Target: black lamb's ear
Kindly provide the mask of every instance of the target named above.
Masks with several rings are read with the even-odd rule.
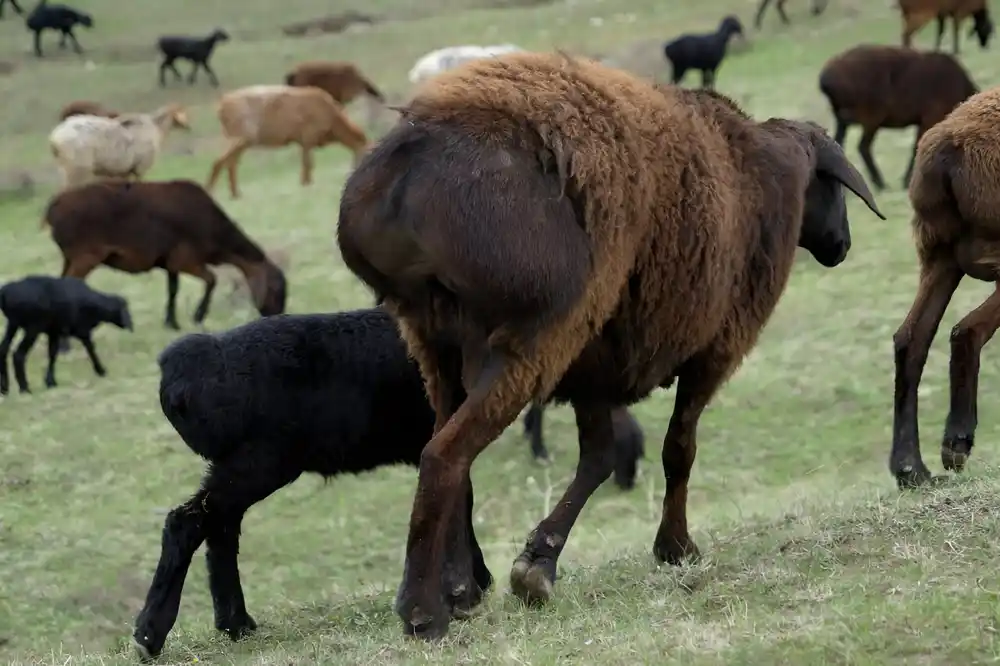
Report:
[[[816,169],[834,177],[861,199],[873,213],[883,220],[887,219],[878,208],[873,195],[859,171],[852,165],[841,148],[829,137],[824,134],[818,138],[815,146],[817,150]]]

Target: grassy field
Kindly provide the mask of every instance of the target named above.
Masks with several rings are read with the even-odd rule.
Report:
[[[604,486],[587,506],[565,552],[555,600],[546,608],[525,610],[506,593],[507,572],[524,539],[568,482],[577,458],[571,410],[552,408],[545,429],[555,462],[539,468],[514,426],[480,458],[474,470],[479,538],[498,585],[472,621],[453,623],[450,636],[439,646],[405,640],[391,605],[400,576],[415,473],[401,466],[326,484],[305,478],[247,515],[241,564],[249,611],[261,625],[255,637],[235,645],[214,633],[202,558],[191,569],[178,624],[168,639],[161,663],[278,664],[986,664],[1000,660],[1000,587],[994,567],[1000,552],[999,422],[991,408],[999,389],[996,356],[984,355],[981,385],[982,424],[968,476],[931,491],[899,494],[887,470],[892,405],[892,334],[909,307],[916,284],[907,197],[899,185],[913,133],[886,131],[874,149],[890,189],[877,198],[889,220],[882,223],[852,200],[854,247],[842,267],[828,272],[804,255],[762,342],[705,414],[690,495],[692,529],[706,558],[682,569],[658,568],[650,555],[664,485],[658,455],[673,399],[664,391],[634,408],[647,433],[648,458],[632,493]],[[327,14],[331,4],[319,0],[123,2],[75,0],[97,18],[94,30],[78,32],[87,54],[60,53],[48,35],[44,62],[30,55],[30,35],[16,17],[0,22],[0,60],[15,64],[0,86],[0,280],[58,271],[62,262],[38,220],[57,178],[44,141],[60,107],[73,98],[96,99],[119,108],[145,110],[172,99],[191,105],[194,132],[174,136],[150,177],[204,177],[220,146],[208,83],[158,88],[150,45],[160,31],[205,33],[222,24],[235,38],[219,47],[213,64],[225,88],[278,80],[293,62],[307,58],[351,58],[395,99],[407,95],[406,72],[419,55],[448,43],[514,43],[609,54],[650,74],[667,77],[656,43],[688,29],[708,30],[730,11],[750,25],[756,0],[593,0],[504,8],[473,0],[368,0],[352,8],[386,18],[368,30],[304,39],[284,38],[279,25]],[[195,490],[203,465],[176,437],[157,406],[155,354],[176,335],[161,327],[166,285],[162,272],[132,277],[99,268],[88,281],[129,297],[137,331],[100,328],[95,338],[110,375],[96,378],[78,344],[59,364],[60,388],[46,392],[42,383],[44,345],[38,344],[27,369],[36,393],[0,401],[0,661],[12,664],[133,664],[127,641],[157,560],[163,515]],[[336,146],[318,155],[315,185],[299,187],[296,151],[251,152],[243,159],[242,200],[219,199],[259,243],[291,251],[289,311],[330,311],[367,305],[368,296],[342,264],[333,239],[338,194],[350,160]],[[794,24],[783,28],[774,15],[720,71],[719,88],[740,100],[758,118],[779,115],[831,122],[815,78],[825,58],[860,41],[898,42],[898,17],[886,3],[841,0],[819,18],[809,17],[804,1],[788,3]],[[947,334],[935,342],[921,391],[925,457],[934,468],[947,404]],[[963,39],[963,60],[982,88],[1000,82],[996,54]],[[988,293],[989,285],[963,284],[941,327],[944,332]],[[246,321],[252,315],[219,299],[206,324],[215,331]],[[186,331],[202,285],[184,277],[178,311]],[[381,131],[393,114],[370,116],[362,103],[351,112]],[[931,26],[918,43],[932,43]]]

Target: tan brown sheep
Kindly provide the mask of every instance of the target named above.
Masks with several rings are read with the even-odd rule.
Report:
[[[255,305],[262,316],[284,313],[287,287],[284,275],[199,184],[189,180],[179,179],[170,181],[98,182],[61,192],[50,200],[42,221],[42,228],[48,226],[64,260],[62,275],[84,278],[101,264],[133,275],[162,267],[167,273],[168,296],[164,323],[168,328],[179,329],[176,317],[176,302],[180,274],[187,274],[205,281],[205,292],[194,313],[194,323],[201,324],[207,315],[217,280],[210,266],[231,264],[241,271],[249,284]]]
[[[362,94],[367,94],[380,102],[385,102],[384,96],[375,85],[362,74],[357,66],[349,62],[313,60],[299,63],[285,77],[285,84],[292,86],[314,86],[326,91],[340,104],[346,105]]]
[[[871,148],[879,128],[900,129],[915,125],[917,130],[910,159],[903,180],[903,188],[907,187],[911,178],[918,141],[925,132],[978,90],[968,73],[956,58],[946,53],[925,52],[897,46],[864,44],[851,48],[827,61],[819,75],[819,87],[830,103],[836,124],[834,140],[842,147],[848,128],[853,124],[861,124],[863,131],[857,148],[868,171],[872,185],[882,191],[886,185],[872,157]]]
[[[421,368],[437,418],[435,434],[423,451],[411,518],[404,573],[396,604],[406,632],[429,638],[445,635],[451,617],[462,617],[480,601],[463,527],[471,463],[534,400],[569,401],[577,414],[580,454],[576,475],[551,514],[536,527],[511,571],[511,589],[524,601],[544,601],[552,594],[556,563],[579,513],[595,489],[611,475],[613,463],[612,409],[642,400],[657,388],[677,384],[677,397],[662,450],[667,493],[653,551],[659,560],[675,563],[699,553],[686,527],[687,485],[696,450],[696,428],[701,412],[754,345],[786,286],[798,247],[806,248],[820,264],[831,268],[845,260],[851,243],[843,185],[881,216],[863,178],[818,124],[777,118],[756,123],[722,95],[653,85],[624,71],[558,54],[520,53],[473,61],[425,82],[394,127],[362,161],[343,187],[337,239],[346,266],[384,300]]]
[[[369,142],[363,130],[350,120],[340,105],[326,92],[315,87],[299,87],[284,85],[256,85],[230,91],[222,96],[216,109],[223,133],[230,143],[222,156],[213,163],[206,186],[211,191],[223,169],[227,169],[231,196],[238,199],[237,172],[238,164],[244,152],[251,147],[276,148],[298,143],[301,149],[301,181],[303,186],[312,183],[313,149],[339,142],[352,151],[355,165],[368,148]]]
[[[918,144],[915,172],[908,192],[913,209],[912,228],[920,268],[917,292],[911,308],[893,338],[895,359],[894,418],[890,468],[901,488],[924,484],[933,479],[920,454],[917,414],[918,388],[932,341],[951,298],[964,276],[1000,285],[1000,192],[995,185],[1000,175],[1000,88],[993,88],[971,97],[925,134]],[[981,350],[1000,326],[1000,290],[994,290],[981,305],[964,317],[950,332],[950,405],[941,446],[941,461],[946,470],[962,471],[973,447],[977,420],[978,382]]]
[[[899,8],[903,24],[902,39],[902,46],[911,46],[913,35],[932,20],[937,19],[937,35],[934,50],[940,50],[946,18],[952,18],[953,36],[953,54],[959,54],[959,26],[967,18],[972,17],[974,22],[968,33],[970,37],[974,35],[978,37],[981,47],[986,48],[994,31],[994,24],[990,16],[987,0],[898,0],[896,4]]]
[[[109,109],[100,103],[87,100],[78,100],[69,103],[60,111],[59,118],[60,121],[75,115],[93,115],[108,118],[117,118],[120,114],[116,111]]]

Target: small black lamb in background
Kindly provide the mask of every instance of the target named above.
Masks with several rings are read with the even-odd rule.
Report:
[[[0,310],[7,319],[7,328],[0,345],[0,396],[9,393],[9,379],[7,367],[7,355],[17,331],[24,328],[24,334],[13,354],[14,373],[21,393],[30,393],[25,370],[26,358],[40,334],[46,334],[48,342],[48,366],[45,378],[46,387],[56,387],[54,367],[58,352],[59,341],[64,335],[78,338],[86,350],[96,374],[103,377],[107,372],[98,357],[90,334],[100,323],[110,323],[122,329],[132,331],[132,322],[127,302],[123,297],[94,290],[79,278],[32,275],[0,286]]]
[[[8,1],[18,15],[23,15],[24,11],[18,2],[18,0],[0,0],[0,19],[2,19],[4,14],[4,9]]]
[[[72,40],[75,52],[79,53],[83,51],[72,29],[78,24],[88,28],[93,27],[93,20],[90,15],[63,4],[50,4],[45,0],[41,0],[26,18],[26,25],[28,29],[34,32],[34,49],[36,56],[42,57],[41,42],[41,34],[45,29],[56,30],[62,32],[59,44],[60,49],[65,49],[67,37]]]
[[[189,60],[194,64],[188,79],[189,86],[195,82],[196,74],[199,67],[203,68],[209,77],[211,84],[216,87],[220,84],[208,62],[212,55],[217,43],[226,41],[230,38],[227,32],[218,28],[206,37],[174,36],[162,36],[158,39],[157,46],[163,55],[159,70],[159,86],[165,87],[165,71],[169,68],[173,73],[176,80],[180,80],[182,76],[174,64],[175,60]]]
[[[685,34],[667,43],[664,47],[665,56],[672,64],[672,83],[678,84],[688,70],[700,70],[702,74],[702,87],[714,90],[716,73],[724,58],[729,40],[734,35],[744,35],[743,27],[737,17],[728,14],[720,23],[715,33]]]

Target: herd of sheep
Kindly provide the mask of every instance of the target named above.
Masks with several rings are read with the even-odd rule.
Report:
[[[24,359],[39,336],[48,337],[47,386],[56,386],[54,366],[62,341],[81,341],[98,375],[106,374],[90,335],[102,321],[130,331],[134,326],[125,299],[90,289],[83,279],[100,265],[135,274],[161,268],[167,273],[166,327],[178,329],[175,306],[180,273],[202,278],[206,286],[193,320],[204,321],[217,280],[210,267],[229,263],[241,272],[261,318],[225,332],[183,335],[158,354],[162,413],[191,450],[210,463],[198,491],[165,519],[160,559],[133,634],[134,645],[145,660],[159,654],[177,617],[183,583],[194,552],[205,543],[216,627],[236,640],[257,628],[246,608],[237,563],[241,522],[247,509],[306,473],[334,476],[401,462],[420,468],[396,609],[408,634],[440,638],[452,619],[468,618],[494,583],[474,533],[471,470],[474,459],[523,413],[536,458],[547,455],[540,436],[543,406],[553,400],[573,405],[581,451],[575,477],[553,510],[530,534],[510,573],[511,590],[527,603],[543,603],[553,595],[557,560],[586,501],[609,478],[630,489],[644,451],[643,433],[627,409],[659,388],[676,387],[676,400],[661,452],[667,490],[652,551],[660,561],[676,564],[699,555],[687,523],[688,481],[697,450],[696,427],[705,408],[753,347],[787,285],[798,247],[829,269],[844,262],[852,245],[845,190],[885,220],[866,182],[841,149],[849,125],[863,126],[860,152],[875,190],[885,186],[869,151],[877,128],[918,127],[907,176],[920,269],[919,291],[895,341],[896,377],[891,470],[902,488],[932,479],[919,453],[916,392],[935,330],[962,277],[1000,281],[1000,197],[995,203],[1000,89],[980,92],[954,56],[894,46],[860,45],[830,59],[818,76],[837,123],[833,138],[814,122],[779,118],[757,121],[712,87],[730,35],[743,32],[736,17],[726,17],[715,34],[683,36],[664,46],[675,80],[667,86],[579,55],[522,51],[513,45],[435,52],[416,64],[409,77],[419,84],[392,130],[372,143],[342,108],[360,94],[383,95],[352,63],[306,62],[289,72],[284,83],[245,87],[221,95],[217,115],[230,146],[212,166],[207,183],[144,180],[168,131],[189,127],[185,109],[172,104],[150,113],[121,113],[82,100],[67,106],[49,140],[66,185],[48,204],[43,219],[64,259],[61,277],[34,275],[0,287],[0,308],[9,322],[0,346],[0,395],[9,392],[6,358],[18,330],[25,332],[12,357],[18,389],[29,393]],[[336,236],[343,263],[373,293],[374,307],[331,314],[285,315],[288,287],[282,267],[241,230],[209,193],[224,169],[237,197],[236,165],[247,148],[301,145],[303,185],[312,180],[312,148],[342,142],[354,154],[354,168],[342,188]],[[1000,325],[1000,297],[996,292],[952,330],[951,406],[941,452],[946,469],[962,470],[974,443],[979,352]],[[933,18],[958,25],[969,15],[984,47],[994,30],[983,0],[900,0],[906,35]],[[690,90],[675,85],[687,68],[703,71],[703,89]]]

